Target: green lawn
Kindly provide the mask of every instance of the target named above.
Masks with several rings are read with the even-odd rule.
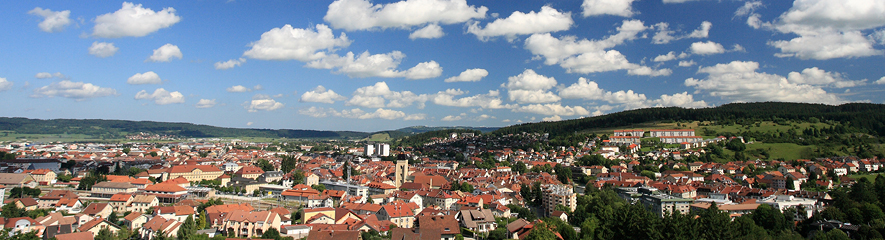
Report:
[[[770,155],[770,159],[775,159],[782,158],[788,160],[792,160],[804,158],[803,157],[802,151],[812,151],[814,146],[802,146],[797,144],[789,143],[755,143],[753,144],[746,144],[747,150],[762,149],[766,150]]]
[[[386,142],[390,141],[392,140],[388,133],[376,133],[365,139],[367,141]]]
[[[877,176],[881,174],[882,173],[874,173],[872,174],[859,174],[849,175],[850,178],[855,179],[866,178],[872,182],[874,181]]]

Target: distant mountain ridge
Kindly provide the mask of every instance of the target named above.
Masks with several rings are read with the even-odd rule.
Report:
[[[397,137],[406,136],[424,132],[445,129],[472,129],[489,132],[498,128],[448,127],[430,127],[418,126],[389,131],[368,132],[348,131],[333,131],[290,129],[267,129],[229,128],[198,124],[175,122],[140,121],[120,120],[88,119],[39,119],[0,117],[0,131],[9,131],[20,134],[81,134],[110,139],[121,139],[128,135],[144,132],[173,135],[186,138],[243,137],[290,138],[313,139],[364,139],[376,133],[388,133],[392,136]]]

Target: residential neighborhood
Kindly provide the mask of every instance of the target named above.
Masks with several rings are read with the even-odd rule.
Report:
[[[178,234],[204,234],[210,238],[259,238],[271,232],[276,236],[298,239],[362,239],[373,236],[394,239],[420,238],[431,239],[484,238],[523,239],[551,220],[568,224],[578,208],[578,198],[588,192],[609,189],[629,204],[634,204],[661,218],[674,214],[697,214],[714,207],[734,218],[753,213],[761,204],[792,213],[796,221],[806,220],[834,201],[826,190],[855,183],[846,175],[879,171],[883,164],[876,158],[845,157],[783,161],[756,160],[721,162],[688,161],[708,153],[705,147],[733,141],[745,143],[741,137],[703,139],[692,130],[655,130],[625,129],[606,136],[582,139],[576,146],[545,146],[546,134],[530,133],[493,136],[454,133],[416,147],[362,142],[297,145],[297,151],[282,151],[281,143],[256,143],[240,141],[191,141],[156,143],[105,144],[12,142],[0,146],[0,150],[17,158],[0,161],[0,184],[6,212],[20,209],[31,212],[16,218],[3,218],[15,232],[34,232],[41,238],[72,236],[97,237],[102,230],[115,234],[122,231],[137,239],[184,237]],[[673,147],[648,151],[640,145],[652,138]],[[569,239],[557,232],[554,238]],[[681,143],[670,143],[677,137]]]

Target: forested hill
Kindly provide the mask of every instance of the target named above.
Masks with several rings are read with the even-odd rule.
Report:
[[[143,132],[172,135],[189,138],[228,137],[256,137],[279,138],[344,138],[361,139],[367,137],[370,133],[346,131],[319,131],[315,130],[265,129],[228,128],[186,123],[178,123],[143,121],[80,119],[59,119],[45,120],[37,119],[0,117],[0,131],[9,131],[21,134],[82,134],[110,139],[118,139],[123,138],[127,135]]]
[[[748,120],[774,121],[779,120],[807,120],[813,118],[838,121],[850,127],[875,135],[885,136],[885,105],[881,104],[857,103],[850,103],[837,106],[818,104],[771,102],[759,103],[734,103],[712,108],[690,109],[676,107],[639,109],[609,114],[600,116],[554,122],[528,123],[510,126],[496,130],[494,134],[504,134],[526,132],[544,132],[553,135],[569,134],[591,129],[624,127],[634,124],[662,121],[706,121],[729,122]]]

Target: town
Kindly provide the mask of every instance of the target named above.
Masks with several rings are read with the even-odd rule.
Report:
[[[388,143],[356,141],[279,142],[261,143],[219,139],[177,139],[143,132],[129,140],[145,140],[145,136],[178,142],[77,143],[44,143],[25,141],[0,143],[0,177],[3,220],[8,231],[44,239],[220,239],[231,238],[274,239],[520,239],[572,239],[585,232],[585,206],[579,206],[579,197],[607,188],[628,204],[640,206],[657,217],[700,214],[713,208],[728,214],[731,220],[753,212],[765,205],[782,212],[789,222],[804,221],[825,210],[834,200],[826,191],[839,187],[850,187],[857,182],[850,174],[879,172],[883,165],[878,158],[842,157],[788,160],[711,162],[698,160],[713,151],[743,147],[753,143],[739,136],[708,138],[696,136],[693,129],[620,129],[602,136],[586,136],[571,146],[551,146],[548,134],[526,133],[495,136],[469,131],[451,131],[417,146],[392,146]],[[860,230],[858,225],[826,219],[814,223],[822,230],[838,229],[852,235]],[[643,147],[648,142],[658,147]]]

